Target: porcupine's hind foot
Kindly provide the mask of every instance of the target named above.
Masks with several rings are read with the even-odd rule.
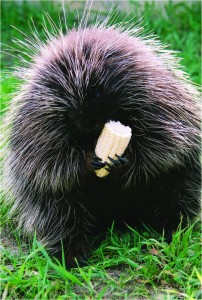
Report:
[[[111,162],[112,163],[107,163],[106,161],[106,167],[107,165],[106,170],[109,172],[113,172],[126,164],[127,160],[125,157],[120,156],[116,154],[115,156],[118,158],[116,160],[111,158],[112,157],[108,157],[108,158]]]
[[[71,239],[71,243],[68,239],[66,240],[62,240],[58,242],[58,248],[59,250],[53,253],[53,256],[62,262],[62,257],[64,254],[66,268],[70,269],[68,268],[76,267],[78,264],[81,268],[81,266],[85,266],[87,264],[87,260],[90,254],[90,250],[89,245],[86,244],[88,243],[84,243],[83,238],[78,236],[72,241]],[[64,251],[63,255],[62,251]]]
[[[49,191],[49,193],[42,193],[40,198],[40,192],[36,193],[35,198],[39,197],[39,198],[42,202],[35,226],[37,236],[42,243],[45,244],[47,249],[51,255],[62,261],[64,255],[66,267],[69,268],[77,266],[77,264],[82,265],[86,263],[87,258],[90,254],[91,243],[90,242],[94,234],[94,219],[84,204],[84,200],[82,191],[74,189],[70,192],[59,191],[55,192]],[[51,213],[44,213],[49,209]],[[49,202],[47,203],[47,198]]]

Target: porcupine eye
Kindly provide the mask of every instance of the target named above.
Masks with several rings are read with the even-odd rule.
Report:
[[[95,89],[94,94],[95,98],[97,99],[101,98],[102,92],[100,87],[98,85]]]

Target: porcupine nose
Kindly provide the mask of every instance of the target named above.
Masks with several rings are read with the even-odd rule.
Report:
[[[104,125],[97,122],[96,121],[89,118],[81,120],[79,120],[77,122],[77,127],[82,134],[87,135],[93,135],[91,136],[98,135],[100,133]]]
[[[76,126],[80,132],[81,133],[86,136],[87,135],[93,135],[91,136],[97,135],[100,133],[104,125],[103,121],[98,118],[96,112],[90,111],[89,109],[87,110],[80,110],[78,115],[77,113],[77,118],[74,118],[74,122]]]
[[[86,119],[87,118],[83,119],[80,119],[76,121],[76,125],[80,132],[84,133],[85,134],[90,134],[93,130],[93,123],[90,119]]]

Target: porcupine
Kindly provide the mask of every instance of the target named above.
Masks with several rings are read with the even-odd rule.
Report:
[[[23,81],[21,89],[13,100],[11,107],[5,165],[5,176],[7,187],[13,201],[11,213],[17,216],[18,224],[26,234],[33,234],[36,230],[37,237],[51,253],[61,258],[61,243],[63,245],[67,266],[73,266],[76,258],[81,263],[90,251],[90,239],[110,226],[114,220],[117,226],[124,224],[135,226],[145,223],[160,231],[164,230],[169,235],[177,227],[183,215],[183,222],[194,217],[199,212],[200,170],[199,154],[200,150],[200,112],[197,103],[200,94],[182,70],[175,56],[163,46],[156,39],[140,36],[139,29],[127,29],[123,25],[111,26],[104,23],[78,27],[48,38],[46,43],[30,40],[28,47],[32,54],[32,60],[18,71],[18,75]],[[105,123],[110,120],[116,120],[132,128],[132,138],[124,154],[111,168],[110,174],[104,178],[98,178],[93,171],[104,166],[94,154],[96,142]]]

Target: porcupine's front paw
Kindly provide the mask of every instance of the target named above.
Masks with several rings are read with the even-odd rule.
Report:
[[[94,156],[91,163],[92,167],[94,170],[98,170],[105,167],[106,165],[106,163],[103,163],[101,158],[100,158],[95,155]]]
[[[110,157],[107,158],[109,159],[111,163],[106,162],[106,170],[111,173],[112,172],[117,171],[115,170],[119,169],[126,164],[127,160],[125,157],[120,156],[116,154],[117,155],[115,155],[117,159],[113,159]]]
[[[98,157],[95,155],[92,160],[92,162],[91,164],[94,171],[99,170],[103,168],[104,168],[110,173],[111,173],[121,168],[126,165],[127,161],[128,160],[124,157],[117,155],[115,155],[117,159],[112,159],[114,158],[108,157],[108,158],[110,162],[102,162],[102,159]]]

